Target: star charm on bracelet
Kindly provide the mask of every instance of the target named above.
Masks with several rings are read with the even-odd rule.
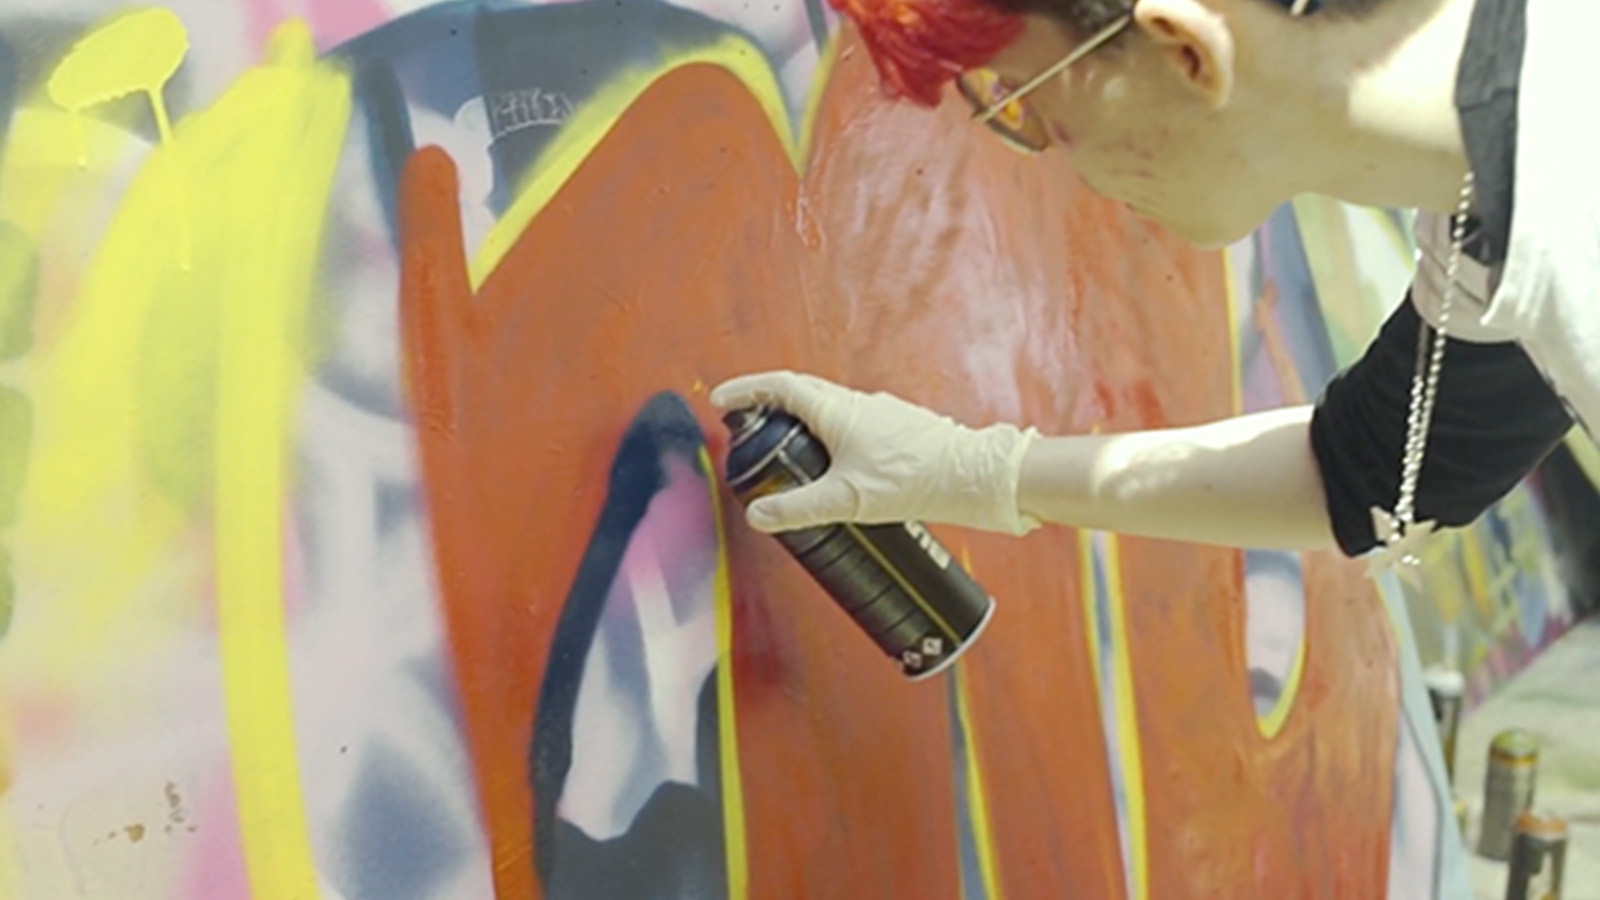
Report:
[[[1382,546],[1368,557],[1369,573],[1375,576],[1388,570],[1397,570],[1400,575],[1415,585],[1420,581],[1420,549],[1433,534],[1436,528],[1435,521],[1413,522],[1406,526],[1398,517],[1378,507],[1372,507],[1374,532]]]

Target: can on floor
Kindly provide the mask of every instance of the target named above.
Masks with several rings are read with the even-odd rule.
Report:
[[[1491,744],[1486,775],[1478,852],[1488,858],[1500,861],[1510,859],[1518,818],[1532,807],[1535,791],[1539,747],[1536,737],[1522,729],[1512,729],[1496,735]]]
[[[1458,670],[1442,669],[1429,669],[1424,676],[1441,741],[1447,776],[1453,783],[1457,741],[1466,680]]]
[[[1561,900],[1568,838],[1568,824],[1559,816],[1529,812],[1518,818],[1507,883],[1506,900]]]

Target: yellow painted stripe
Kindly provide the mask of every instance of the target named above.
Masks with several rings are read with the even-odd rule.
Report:
[[[327,205],[350,111],[346,77],[316,63],[311,37],[303,25],[285,29],[271,63],[248,71],[212,106],[191,113],[147,160],[128,188],[86,275],[62,341],[32,373],[49,420],[37,458],[49,458],[30,487],[28,527],[37,541],[95,547],[114,580],[96,574],[68,593],[70,609],[90,641],[113,631],[140,586],[162,566],[176,536],[191,525],[191,510],[151,477],[152,462],[170,474],[208,472],[195,488],[212,494],[219,642],[241,843],[254,898],[315,900],[318,890],[298,771],[283,606],[283,558],[290,404],[306,359],[299,337],[316,274]],[[101,38],[96,52],[76,56],[96,89],[116,87],[116,59],[152,62],[151,47]],[[80,148],[80,158],[98,165],[117,155],[97,142]],[[191,441],[178,423],[205,423],[215,441]],[[33,114],[27,124],[54,122],[64,134],[78,131],[71,119]],[[28,202],[39,228],[50,219],[36,195]],[[203,185],[207,203],[183,204],[185,193]],[[215,314],[218,331],[169,327],[204,322]],[[151,370],[191,375],[164,383]],[[82,640],[49,643],[81,653]],[[162,623],[159,613],[140,619],[140,627]],[[179,389],[151,391],[152,383]]]
[[[979,861],[980,872],[988,900],[1000,900],[1003,896],[996,847],[988,813],[988,802],[976,730],[971,719],[967,681],[963,671],[966,661],[958,661],[952,669],[952,674],[956,679],[957,713],[966,749],[966,787],[974,841]]]
[[[1243,378],[1243,366],[1239,333],[1242,315],[1241,300],[1235,280],[1235,264],[1232,258],[1235,251],[1230,247],[1221,251],[1226,300],[1228,342],[1230,366],[1230,409],[1235,416],[1243,412],[1242,386]]]
[[[1231,409],[1235,416],[1244,413],[1242,393],[1244,373],[1240,335],[1241,322],[1244,314],[1240,292],[1235,280],[1236,264],[1233,258],[1234,248],[1229,248],[1222,252],[1227,301],[1230,368]],[[1269,740],[1279,734],[1292,708],[1301,681],[1305,652],[1305,641],[1303,635],[1297,645],[1290,672],[1280,695],[1272,710],[1265,716],[1256,716],[1258,730]]]
[[[726,535],[713,463],[709,453],[702,446],[699,457],[709,485],[717,542],[717,564],[714,585],[718,655],[717,684],[719,759],[721,774],[720,792],[723,804],[723,825],[729,898],[733,900],[748,900],[748,861],[745,817],[737,729],[732,649],[733,639],[731,590],[726,549]]]
[[[809,162],[815,131],[815,125],[823,96],[838,59],[839,47],[838,32],[835,31],[821,50],[804,108],[797,144],[790,149],[790,156],[797,173],[803,174]],[[746,83],[751,85],[754,90],[767,82],[751,82],[746,78]]]
[[[5,157],[4,216],[36,242],[67,221],[93,235],[98,208],[110,194],[120,203],[79,280],[61,279],[54,292],[72,294],[66,303],[47,304],[63,330],[53,345],[45,335],[26,362],[37,425],[15,546],[19,558],[36,560],[59,603],[41,625],[36,646],[50,651],[42,666],[63,689],[77,679],[94,677],[97,662],[123,645],[125,622],[136,620],[141,629],[164,628],[170,619],[135,606],[140,594],[161,596],[152,583],[170,560],[174,542],[192,522],[150,483],[150,445],[163,446],[163,431],[192,410],[179,399],[161,395],[154,412],[139,390],[154,380],[139,377],[193,349],[173,343],[161,315],[203,293],[176,281],[165,235],[176,228],[169,199],[182,181],[170,147],[150,154],[129,183],[111,186],[102,180],[131,161],[143,143],[82,113],[119,96],[155,95],[184,58],[188,37],[170,10],[150,9],[116,16],[81,39],[14,119]],[[94,547],[95,566],[82,566],[84,547]],[[18,288],[15,277],[0,277],[0,290]]]
[[[242,842],[253,896],[265,900],[314,900],[319,892],[298,772],[284,608],[282,535],[285,521],[290,415],[304,361],[299,335],[315,275],[323,221],[350,111],[347,79],[315,63],[309,31],[297,22],[277,34],[275,64],[248,73],[217,109],[219,135],[235,141],[222,155],[229,178],[207,185],[211,203],[232,228],[215,270],[220,317],[216,434],[216,539],[220,645]]]
[[[1257,717],[1258,729],[1265,739],[1271,740],[1280,734],[1294,705],[1302,680],[1306,655],[1306,640],[1303,632],[1296,644],[1295,653],[1290,670],[1277,700],[1267,715]]]
[[[1108,580],[1107,588],[1112,615],[1111,632],[1115,650],[1116,682],[1115,689],[1116,717],[1119,727],[1119,747],[1128,805],[1128,824],[1133,882],[1133,900],[1148,900],[1146,808],[1143,790],[1142,751],[1131,669],[1131,652],[1128,644],[1124,594],[1120,572],[1119,540],[1115,534],[1107,534],[1106,568]]]
[[[763,109],[797,174],[803,171],[822,90],[837,58],[836,41],[830,41],[820,58],[798,137],[790,120],[781,87],[764,50],[743,37],[728,34],[708,44],[674,55],[659,66],[634,68],[616,75],[607,86],[586,100],[535,163],[527,182],[518,190],[515,201],[490,230],[470,264],[470,280],[474,289],[480,287],[530,224],[605,137],[628,108],[659,79],[676,70],[695,64],[717,65],[731,73],[747,87]]]
[[[1480,620],[1487,621],[1493,618],[1500,604],[1491,583],[1487,556],[1479,531],[1473,528],[1460,530],[1457,535],[1460,541],[1462,565],[1465,571],[1469,595],[1473,603],[1477,616]]]
[[[956,679],[957,715],[966,751],[966,786],[971,823],[981,874],[988,900],[1002,900],[1003,894],[999,872],[998,855],[988,814],[989,805],[982,768],[977,730],[971,717],[967,678],[964,672],[965,660],[960,660],[952,668],[952,676]],[[969,549],[963,545],[961,555],[964,568],[976,578],[976,573],[972,564]]]

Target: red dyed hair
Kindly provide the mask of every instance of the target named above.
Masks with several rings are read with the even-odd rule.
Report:
[[[834,7],[854,21],[882,78],[893,91],[927,106],[937,106],[943,87],[967,69],[985,65],[1020,35],[1023,25],[1021,17],[991,0],[829,0]]]

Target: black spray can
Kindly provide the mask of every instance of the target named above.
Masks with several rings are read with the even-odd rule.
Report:
[[[1561,900],[1568,839],[1568,825],[1562,817],[1528,812],[1519,817],[1509,868],[1506,895],[1507,900]]]
[[[1539,753],[1539,742],[1531,733],[1520,729],[1510,729],[1497,734],[1491,742],[1488,766],[1485,777],[1484,802],[1480,825],[1478,850],[1481,855],[1496,861],[1508,861],[1512,852],[1519,816],[1530,810],[1534,801]]]
[[[1424,673],[1424,682],[1428,690],[1440,735],[1448,780],[1453,782],[1456,751],[1465,687],[1465,678],[1459,671],[1448,669],[1431,669]]]
[[[949,666],[979,636],[993,612],[993,600],[920,523],[911,522],[875,525],[839,524],[780,533],[776,537],[836,602],[913,681],[928,678]],[[727,482],[742,503],[809,483],[821,477],[831,462],[827,451],[800,421],[782,410],[765,406],[728,413],[723,420],[732,433],[727,461]]]

